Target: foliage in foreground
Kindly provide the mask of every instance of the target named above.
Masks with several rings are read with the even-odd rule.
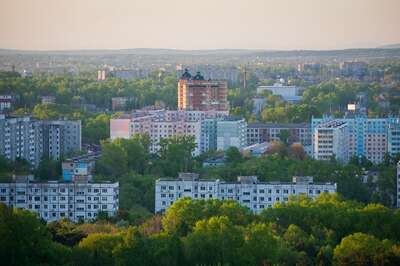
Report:
[[[74,224],[67,221],[53,222],[46,225],[35,218],[32,213],[0,206],[0,255],[6,265],[178,265],[399,265],[400,259],[400,211],[386,208],[381,205],[366,205],[341,199],[338,195],[323,194],[314,201],[304,197],[296,197],[286,204],[279,204],[257,215],[233,201],[180,199],[162,216],[156,215],[140,225],[132,227],[120,222],[113,224],[102,222],[83,224]]]

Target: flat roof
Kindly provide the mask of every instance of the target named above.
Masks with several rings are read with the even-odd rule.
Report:
[[[307,123],[290,123],[286,124],[274,123],[249,123],[247,127],[250,128],[284,128],[282,129],[289,128],[289,129],[296,128],[311,128],[311,124]]]

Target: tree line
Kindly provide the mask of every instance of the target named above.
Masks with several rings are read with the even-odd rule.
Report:
[[[0,204],[0,256],[4,265],[167,265],[335,265],[398,265],[400,261],[400,235],[398,229],[400,225],[400,212],[377,204],[364,205],[353,201],[347,201],[335,194],[322,194],[315,201],[303,196],[291,197],[288,203],[279,203],[257,214],[233,201],[179,199],[162,215],[153,215],[138,225],[130,226],[123,220],[111,221],[104,217],[89,223],[75,224],[65,220],[46,224],[36,218],[35,214],[29,211],[8,208]]]

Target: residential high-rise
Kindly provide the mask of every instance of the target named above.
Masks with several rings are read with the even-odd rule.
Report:
[[[72,152],[81,150],[81,122],[64,120],[56,121],[45,121],[33,120],[29,117],[6,117],[0,114],[0,154],[11,161],[19,158],[27,160],[35,168],[43,157],[52,159],[59,160],[66,154]]]
[[[337,188],[335,183],[314,183],[312,177],[293,177],[293,182],[289,183],[273,182],[259,182],[256,176],[239,176],[237,182],[226,182],[218,179],[210,180],[211,179],[203,180],[199,179],[199,175],[192,173],[180,173],[178,179],[163,178],[156,181],[155,188],[155,213],[162,213],[173,204],[176,200],[187,197],[193,199],[208,200],[212,199],[227,200],[234,200],[247,207],[254,212],[259,213],[264,209],[271,207],[278,202],[288,202],[290,195],[306,195],[312,198],[316,197],[322,193],[335,193]]]
[[[234,147],[241,148],[247,146],[247,125],[246,121],[242,118],[236,117],[228,117],[223,120],[217,121],[217,150],[226,150],[230,147]]]
[[[0,115],[0,154],[6,158],[13,161],[18,158],[27,160],[30,164],[35,166],[39,164],[41,153],[41,149],[40,128],[39,124],[35,123],[28,117],[5,117],[4,115]]]
[[[393,119],[393,120],[389,122],[388,129],[388,142],[387,140],[388,146],[388,153],[393,156],[400,153],[400,120],[399,118],[397,119]]]
[[[212,110],[221,111],[225,111],[229,110],[229,106],[227,98],[228,90],[226,81],[206,80],[204,78],[199,72],[193,77],[186,68],[185,71],[179,80],[178,85],[178,109],[183,110],[188,110],[207,111]]]
[[[329,160],[333,158],[341,162],[348,162],[349,158],[349,149],[348,151],[349,135],[348,126],[346,122],[337,120],[333,120],[328,122],[319,124],[314,130],[313,139],[313,157],[318,160]]]
[[[42,151],[41,149],[42,156],[55,160],[60,160],[65,155],[72,152],[81,150],[81,121],[60,120],[56,121],[35,121],[40,124],[41,132],[40,132],[42,140]]]
[[[400,160],[397,164],[397,172],[396,185],[397,183],[396,188],[396,204],[397,208],[400,208]]]
[[[364,115],[355,115],[357,116],[333,119],[332,117],[312,118],[311,126],[314,134],[315,128],[320,124],[334,120],[339,121],[346,122],[349,134],[348,141],[346,148],[348,148],[350,157],[355,156],[360,157],[364,157],[372,162],[377,163],[382,162],[386,153],[390,153],[395,154],[398,146],[397,136],[396,138],[397,118],[369,118]]]

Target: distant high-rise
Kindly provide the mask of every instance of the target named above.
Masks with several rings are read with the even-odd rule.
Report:
[[[194,77],[185,68],[185,71],[181,77],[178,83],[178,109],[183,110],[208,111],[212,110],[221,111],[227,111],[229,108],[227,97],[227,81],[205,80],[203,76],[198,71]]]

